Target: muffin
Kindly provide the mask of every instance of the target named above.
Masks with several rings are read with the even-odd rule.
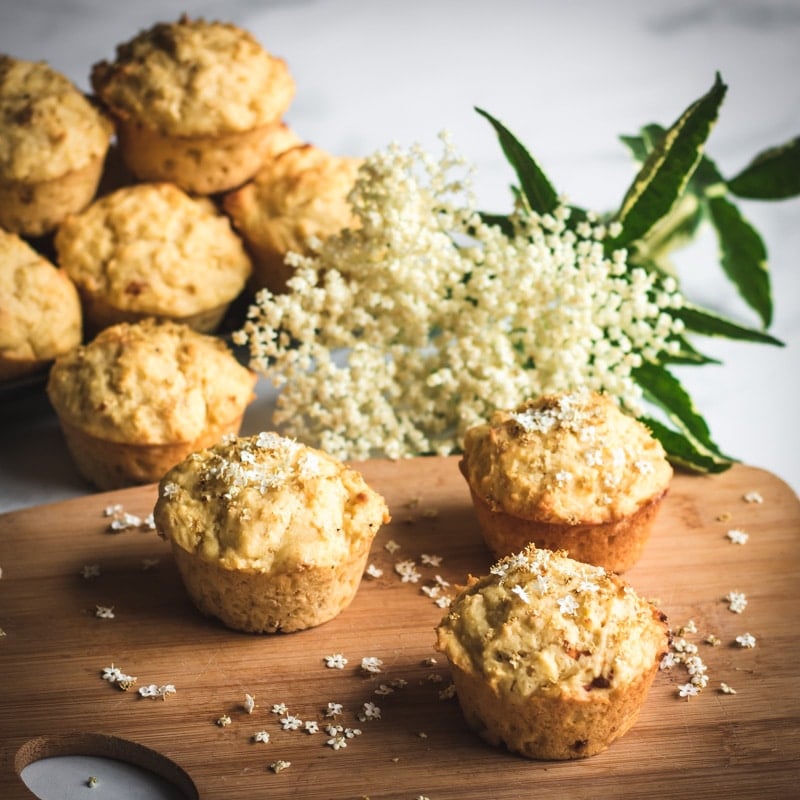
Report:
[[[82,339],[82,321],[80,301],[77,290],[65,273],[39,254],[26,242],[18,236],[0,228],[0,381],[23,377],[43,370],[58,356],[79,345]]]
[[[672,470],[661,444],[642,423],[621,411],[614,401],[602,393],[579,392],[546,396],[525,403],[512,411],[496,411],[487,422],[466,430],[460,468],[468,484],[481,531],[495,558],[519,551],[532,541],[539,547],[566,550],[571,557],[620,572],[630,568],[641,556],[658,510],[671,482]]]
[[[357,177],[361,159],[336,156],[309,144],[287,149],[264,164],[252,181],[224,198],[223,205],[246,244],[254,262],[251,285],[254,290],[266,288],[275,293],[286,292],[286,283],[295,270],[284,260],[288,252],[307,254],[311,238],[323,239],[357,223],[347,199]]]
[[[437,649],[447,656],[461,709],[468,726],[491,744],[533,759],[563,760],[587,757],[602,751],[631,728],[637,720],[669,642],[666,618],[617,576],[598,567],[571,559],[563,552],[539,549],[530,544],[525,550],[500,560],[484,578],[471,578],[467,587],[457,596],[437,628]]]
[[[235,630],[252,633],[292,632],[316,626],[334,618],[351,603],[358,589],[373,540],[380,526],[390,519],[384,499],[367,485],[361,474],[325,453],[270,432],[247,438],[228,437],[223,443],[193,454],[171,470],[161,480],[154,515],[157,531],[169,541],[186,590],[198,609]]]
[[[190,453],[219,441],[225,434],[238,433],[246,406],[254,397],[255,374],[242,367],[222,341],[177,323],[146,320],[139,323],[121,323],[103,330],[94,340],[58,358],[52,366],[46,392],[55,410],[70,452],[80,473],[99,488],[108,489],[157,481],[172,467]]]
[[[0,227],[25,236],[39,236],[51,232],[68,213],[79,211],[86,207],[95,194],[113,132],[113,125],[68,79],[44,62],[31,62],[0,54]]]
[[[190,192],[203,195],[230,189],[247,181],[261,166],[282,116],[294,97],[295,85],[285,62],[266,51],[251,34],[229,23],[182,17],[177,22],[157,24],[117,47],[115,60],[96,63],[91,72],[92,87],[114,120],[121,151],[130,170],[143,181],[171,181]]]
[[[120,321],[135,321],[150,317],[182,322],[202,332],[211,332],[216,329],[232,301],[241,293],[251,272],[252,264],[242,242],[232,229],[229,220],[205,198],[193,198],[171,183],[143,183],[118,189],[92,203],[83,213],[69,216],[58,229],[54,240],[58,261],[77,286],[81,296],[88,330],[92,333]]]

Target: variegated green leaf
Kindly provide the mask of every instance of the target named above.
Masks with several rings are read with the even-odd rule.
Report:
[[[720,262],[726,274],[746,303],[758,313],[765,328],[771,324],[773,309],[766,249],[760,236],[750,223],[742,216],[738,208],[723,196],[711,196],[707,201],[710,217],[716,230],[720,253]]]
[[[662,366],[646,362],[632,371],[632,377],[643,390],[646,398],[661,408],[675,426],[701,446],[709,455],[718,457],[723,460],[730,460],[720,452],[717,446],[712,440],[708,426],[689,395],[675,376]]]
[[[540,214],[552,213],[558,204],[558,195],[543,172],[527,150],[505,126],[486,111],[476,107],[475,110],[487,119],[496,131],[502,149],[509,163],[515,171],[520,183],[520,187],[532,210]]]
[[[728,181],[728,189],[738,197],[765,200],[783,199],[800,195],[800,136],[785,144],[762,152],[746,167],[737,175]]]
[[[659,421],[642,415],[639,420],[649,428],[653,434],[662,444],[670,461],[674,465],[693,472],[710,473],[719,473],[729,469],[733,462],[733,459],[721,459],[717,456],[710,454],[700,447],[689,437],[670,428]]]
[[[674,317],[682,320],[688,330],[707,336],[718,337],[764,344],[783,346],[783,342],[776,338],[762,331],[745,327],[712,312],[686,302],[682,307],[671,312]]]
[[[616,239],[608,240],[611,248],[628,247],[641,238],[662,218],[667,215],[676,200],[683,191],[702,155],[705,143],[715,121],[727,88],[718,74],[713,87],[702,97],[690,105],[653,148],[625,196],[616,217],[623,227],[622,233]]]

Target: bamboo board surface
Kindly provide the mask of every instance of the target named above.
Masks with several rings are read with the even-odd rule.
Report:
[[[204,799],[301,798],[566,798],[783,798],[797,795],[800,770],[800,505],[794,491],[770,473],[741,465],[719,476],[676,476],[642,560],[624,577],[644,596],[656,598],[675,629],[694,619],[698,632],[686,637],[697,643],[711,682],[697,698],[679,698],[677,687],[689,680],[683,667],[659,673],[637,726],[603,753],[586,760],[554,763],[530,761],[488,746],[465,728],[456,700],[439,698],[450,679],[443,656],[432,666],[434,627],[443,613],[422,590],[439,576],[453,585],[487,571],[492,561],[475,523],[466,486],[452,457],[394,462],[370,461],[358,465],[370,484],[387,498],[394,520],[378,534],[370,560],[384,575],[363,581],[354,603],[331,623],[298,634],[255,636],[232,632],[196,613],[185,595],[166,544],[150,530],[109,533],[104,508],[118,502],[130,513],[148,515],[156,498],[154,485],[106,493],[0,516],[0,719],[0,798],[32,798],[17,773],[37,757],[74,752],[121,757],[163,773]],[[290,714],[324,724],[327,702],[343,704],[341,723],[363,731],[339,751],[326,746],[327,734],[283,730],[271,705],[285,702]],[[112,664],[138,679],[137,686],[173,684],[177,691],[164,700],[145,698],[102,680],[101,671]],[[419,583],[402,582],[393,565],[412,558],[421,576]],[[732,590],[744,592],[749,602],[742,614],[732,613],[723,598]],[[370,700],[381,708],[381,719],[359,722],[354,715]],[[366,676],[359,667],[365,655],[382,659],[382,673]],[[341,652],[349,661],[343,670],[326,668],[324,657]],[[732,544],[725,534],[734,527],[750,534],[746,545]],[[735,637],[749,631],[758,641],[752,650],[735,645]],[[114,607],[114,619],[97,618],[97,605]],[[100,575],[86,579],[80,572],[89,564],[99,564]],[[755,489],[764,503],[746,503],[742,495]],[[423,565],[422,554],[441,556],[440,566]],[[256,697],[252,715],[243,709],[246,692]],[[270,743],[253,742],[254,732],[268,730]],[[276,774],[268,767],[280,759],[292,765]],[[375,694],[381,682],[395,688],[390,695]],[[720,638],[719,647],[702,642],[709,632]],[[719,682],[730,684],[737,694],[721,694]],[[386,549],[389,539],[401,545],[395,554]],[[227,713],[231,725],[216,724]]]

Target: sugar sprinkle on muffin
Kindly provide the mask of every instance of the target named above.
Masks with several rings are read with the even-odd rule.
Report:
[[[571,559],[565,553],[530,547],[500,560],[482,579],[471,578],[437,628],[437,648],[448,657],[458,698],[467,724],[488,742],[534,759],[562,760],[586,757],[600,752],[635,725],[670,639],[665,616],[615,575],[601,568]]]
[[[643,424],[621,410],[608,395],[578,391],[531,400],[512,410],[497,410],[487,422],[474,426],[465,433],[464,454],[459,466],[467,481],[486,542],[497,558],[521,550],[529,541],[546,548],[567,550],[571,557],[597,564],[618,572],[631,567],[641,555],[663,497],[673,474],[662,445]]]
[[[198,609],[235,630],[256,633],[293,632],[330,621],[349,605],[358,589],[373,540],[381,525],[390,519],[384,499],[368,486],[361,474],[325,453],[268,431],[250,437],[228,437],[222,443],[187,457],[162,478],[154,513],[158,532],[171,542],[176,562],[187,591]]]

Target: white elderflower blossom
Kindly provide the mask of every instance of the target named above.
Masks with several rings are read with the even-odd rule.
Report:
[[[682,304],[675,283],[641,269],[627,269],[625,250],[606,255],[602,240],[611,233],[595,220],[570,227],[567,203],[545,216],[518,209],[509,231],[483,221],[472,192],[470,171],[445,134],[439,161],[417,145],[405,150],[396,143],[366,159],[349,199],[359,224],[321,242],[312,256],[289,255],[295,271],[286,294],[260,292],[234,342],[249,347],[252,366],[265,374],[280,390],[273,420],[286,434],[345,459],[358,459],[380,454],[393,458],[426,453],[448,454],[459,448],[463,432],[498,408],[513,408],[528,397],[583,388],[606,391],[632,412],[640,412],[642,395],[630,372],[644,361],[669,350],[682,325],[670,312]]]

